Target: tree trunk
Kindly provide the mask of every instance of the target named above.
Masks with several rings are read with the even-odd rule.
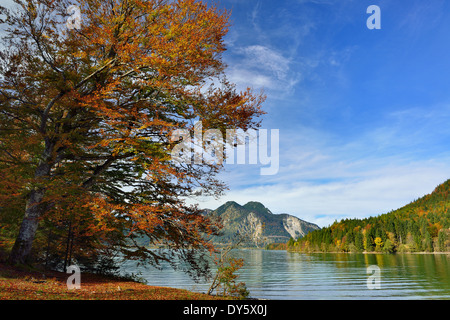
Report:
[[[52,239],[53,233],[51,229],[50,229],[48,234],[47,247],[46,251],[45,266],[46,271],[48,268],[49,259],[50,255],[50,251]]]
[[[17,237],[9,258],[10,263],[14,264],[21,263],[21,264],[25,263],[31,251],[32,244],[35,237],[36,232],[39,222],[39,218],[41,214],[40,205],[39,205],[43,198],[45,192],[44,189],[38,189],[31,192],[26,206],[25,215],[20,228],[19,233]]]
[[[67,272],[67,268],[69,264],[70,266],[71,252],[71,247],[72,231],[72,221],[69,221],[69,227],[67,239],[65,256],[64,261],[64,266],[63,268],[64,272]]]
[[[45,187],[37,187],[30,192],[27,202],[24,217],[17,237],[9,257],[9,262],[12,264],[25,263],[31,252],[32,244],[35,237],[36,231],[39,223],[39,219],[42,213],[43,208],[41,204],[46,190]],[[42,159],[35,172],[35,179],[41,183],[39,180],[48,179],[53,164],[51,161],[55,143],[46,138],[46,147],[42,155]]]

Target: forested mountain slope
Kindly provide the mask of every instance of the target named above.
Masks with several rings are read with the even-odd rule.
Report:
[[[379,216],[362,219],[348,219],[337,222],[329,227],[309,233],[304,237],[296,241],[292,239],[288,242],[288,249],[294,251],[331,251],[356,252],[360,251],[373,252],[450,252],[450,179],[439,186],[431,193],[397,210]]]

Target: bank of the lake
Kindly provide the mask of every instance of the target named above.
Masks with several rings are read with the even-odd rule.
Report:
[[[183,289],[166,287],[151,286],[130,280],[93,274],[81,274],[81,285],[80,289],[69,290],[67,287],[67,280],[70,274],[52,271],[13,267],[5,264],[0,263],[0,300],[223,300],[223,298],[211,296],[204,294]]]
[[[322,254],[328,253],[335,254],[373,254],[380,255],[378,254],[393,255],[404,255],[402,254],[408,255],[412,255],[416,254],[421,255],[450,255],[450,252],[428,252],[422,251],[398,252],[390,253],[386,252],[366,251],[356,251],[354,252],[350,251],[346,252],[342,251],[302,251],[286,249],[269,249],[272,250],[277,250],[290,252],[295,253],[302,253],[307,254],[311,253]]]

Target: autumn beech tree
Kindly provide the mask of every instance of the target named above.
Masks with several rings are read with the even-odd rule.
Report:
[[[145,259],[154,264],[163,261],[173,262],[174,254],[188,263],[188,271],[201,272],[199,253],[213,249],[206,237],[219,231],[220,225],[202,214],[196,206],[187,205],[184,199],[199,193],[218,196],[227,188],[216,177],[222,166],[216,163],[185,163],[172,159],[171,152],[176,144],[172,134],[179,129],[192,130],[197,121],[202,121],[202,130],[250,129],[258,127],[264,96],[249,89],[240,93],[225,77],[225,66],[220,57],[225,49],[224,39],[229,27],[229,13],[200,1],[128,0],[80,0],[76,2],[48,0],[15,0],[16,8],[9,10],[2,8],[2,25],[6,29],[0,56],[0,223],[8,221],[7,216],[12,214],[17,222],[16,237],[9,256],[10,263],[34,261],[56,246],[66,259],[92,258],[113,248],[129,259]],[[66,10],[74,4],[81,14],[79,25],[66,23],[74,17]],[[171,250],[148,250],[148,242]],[[52,235],[59,234],[59,243],[52,242]],[[12,222],[1,227],[6,230],[15,226]]]

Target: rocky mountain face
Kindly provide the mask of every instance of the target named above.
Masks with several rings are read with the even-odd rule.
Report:
[[[250,202],[242,206],[235,202],[229,201],[215,210],[208,210],[204,213],[218,218],[223,223],[223,228],[220,236],[212,238],[214,242],[224,244],[234,242],[239,234],[247,234],[249,240],[244,244],[247,246],[263,247],[270,243],[285,243],[291,238],[297,239],[304,236],[311,231],[320,229],[317,225],[310,223],[288,214],[274,214],[262,204],[258,202]]]

